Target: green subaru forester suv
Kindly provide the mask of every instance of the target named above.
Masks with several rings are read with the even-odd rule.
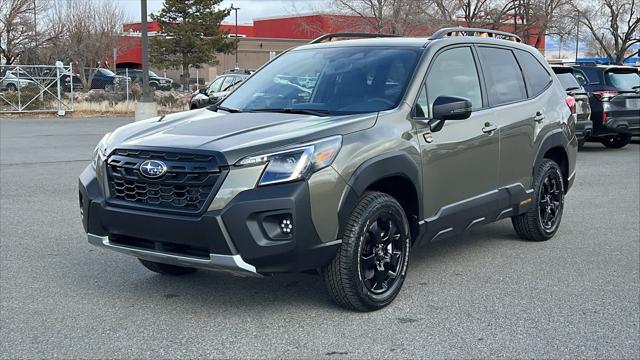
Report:
[[[532,241],[548,240],[557,232],[563,214],[564,197],[574,181],[577,145],[574,104],[540,53],[511,34],[479,29],[442,29],[429,38],[405,38],[377,35],[331,34],[281,54],[256,72],[221,102],[208,108],[178,113],[129,124],[106,135],[95,148],[93,162],[79,177],[79,199],[83,224],[91,244],[137,257],[147,269],[161,274],[180,275],[204,268],[248,277],[287,272],[319,272],[334,300],[343,307],[364,311],[385,307],[398,295],[407,273],[411,247],[418,243],[438,241],[483,224],[511,217],[517,236]]]

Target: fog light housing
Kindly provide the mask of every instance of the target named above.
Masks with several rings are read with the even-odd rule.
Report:
[[[290,218],[288,217],[284,217],[286,218],[283,218],[280,224],[280,228],[282,232],[286,234],[290,234],[293,230],[293,225]]]

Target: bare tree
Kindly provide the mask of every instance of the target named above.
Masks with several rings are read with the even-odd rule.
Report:
[[[585,0],[581,0],[573,4],[574,9],[577,13],[580,24],[585,26],[594,42],[600,47],[601,53],[616,64],[622,64],[625,60],[633,55],[631,48],[633,44],[640,43],[640,18],[638,15],[638,9],[639,3],[635,0],[602,0],[595,2]],[[591,43],[592,53],[594,47]]]
[[[42,9],[32,0],[0,0],[0,54],[4,60],[5,64],[10,65],[16,62],[19,57],[26,51],[33,46],[35,38],[35,31],[34,12]]]
[[[120,33],[126,16],[114,1],[86,0],[57,0],[52,3],[48,18],[51,28],[61,33],[60,37],[52,38],[48,53],[49,57],[56,60],[67,60],[72,62],[76,68],[74,69],[79,75],[85,89],[89,89],[96,71],[95,68],[104,67],[112,55],[113,49],[121,46]]]
[[[359,16],[362,20],[362,24],[369,28],[363,30],[374,31],[378,33],[387,33],[401,35],[409,35],[415,33],[415,29],[420,27],[426,23],[426,15],[433,2],[421,0],[334,0],[335,7],[339,12]]]

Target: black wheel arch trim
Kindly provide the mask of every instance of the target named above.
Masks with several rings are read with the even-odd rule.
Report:
[[[399,176],[409,181],[413,186],[418,198],[418,213],[414,219],[408,218],[412,231],[414,231],[414,225],[417,226],[417,221],[422,218],[423,211],[421,179],[419,165],[406,153],[398,151],[386,153],[367,160],[360,165],[348,180],[339,203],[338,212],[339,229],[338,234],[342,234],[349,217],[353,210],[357,205],[358,201],[368,188],[375,183],[386,178]]]
[[[574,170],[571,166],[568,148],[569,146],[569,140],[562,129],[557,129],[545,135],[538,148],[532,170],[532,177],[535,176],[535,172],[544,158],[544,156],[550,149],[558,147],[558,148],[562,148],[567,159],[567,173],[563,174],[566,187],[565,191],[568,191],[571,184],[571,177]],[[562,163],[557,165],[562,166]]]

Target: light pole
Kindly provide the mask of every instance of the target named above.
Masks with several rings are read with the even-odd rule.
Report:
[[[142,88],[143,92],[141,97],[136,105],[135,116],[135,121],[151,118],[157,116],[157,107],[150,95],[149,88],[149,65],[148,42],[147,19],[147,0],[141,0],[141,40],[143,80],[143,84]],[[128,77],[125,81],[129,81]]]
[[[238,42],[239,44],[238,35],[238,13],[239,7],[234,7],[233,3],[232,5],[231,3],[231,10],[235,12],[235,68],[237,69],[239,68],[238,57]]]
[[[578,16],[576,18],[576,33],[575,52],[575,60],[577,63],[578,59],[579,43],[579,15],[580,17],[579,13]]]

